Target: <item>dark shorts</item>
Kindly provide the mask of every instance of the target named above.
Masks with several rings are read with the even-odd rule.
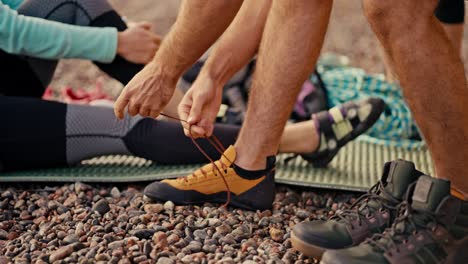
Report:
[[[446,24],[460,24],[464,23],[465,11],[465,0],[440,0],[437,8],[435,12],[436,17],[442,22]]]

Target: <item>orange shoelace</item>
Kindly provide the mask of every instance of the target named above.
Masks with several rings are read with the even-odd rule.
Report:
[[[231,193],[230,188],[227,181],[222,172],[226,170],[228,166],[221,162],[222,170],[217,166],[215,162],[198,143],[192,134],[191,127],[192,125],[189,124],[189,129],[190,137],[193,143],[202,154],[211,162],[212,168],[216,170],[222,178],[227,190],[227,200],[223,207],[227,207],[230,203],[231,199]],[[224,154],[225,148],[219,139],[218,139],[213,133],[211,137],[204,137],[218,152],[232,164],[234,163],[228,159]],[[182,122],[189,123],[185,120],[162,113],[160,115]],[[188,176],[198,177],[194,171],[191,175],[183,177],[187,181]],[[200,170],[203,176],[206,176],[207,173],[201,167]]]

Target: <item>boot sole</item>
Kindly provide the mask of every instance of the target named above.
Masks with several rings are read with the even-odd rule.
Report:
[[[293,248],[299,251],[305,255],[309,257],[312,257],[320,259],[323,254],[327,249],[315,246],[304,241],[295,236],[294,232],[291,232],[291,243]]]

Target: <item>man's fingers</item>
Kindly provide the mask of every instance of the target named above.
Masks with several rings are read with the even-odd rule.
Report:
[[[196,100],[198,99],[194,98],[193,102],[190,108],[190,112],[187,121],[190,124],[195,124],[199,122],[201,118],[202,110],[203,106],[203,102],[200,101],[202,100]]]
[[[205,135],[206,133],[204,128],[195,125],[191,125],[189,128],[189,136],[193,136],[191,137],[198,138],[205,137]]]
[[[140,110],[141,105],[130,102],[128,106],[128,111],[129,115],[134,116],[138,114]]]
[[[125,114],[124,113],[125,109],[129,102],[129,100],[126,96],[125,92],[123,92],[118,98],[115,103],[114,106],[114,112],[115,116],[119,119],[123,119]]]
[[[149,117],[151,113],[151,109],[148,107],[144,107],[144,106],[140,108],[139,112],[140,116],[145,117]]]
[[[155,110],[151,110],[149,116],[150,117],[154,119],[156,119],[160,114],[160,112]]]
[[[205,130],[205,136],[208,137],[212,136],[214,128],[214,124],[213,123],[209,123],[211,124],[206,124],[208,125],[204,126]]]

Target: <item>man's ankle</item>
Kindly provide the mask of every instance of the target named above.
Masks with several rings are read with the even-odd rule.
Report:
[[[267,156],[274,156],[274,154],[270,154],[270,155],[262,153],[256,150],[251,147],[245,147],[241,144],[236,143],[235,146],[236,152],[236,156],[235,165],[240,167],[246,170],[254,171],[259,170],[264,170],[267,165]]]
[[[233,164],[235,165],[233,167],[237,175],[247,179],[257,179],[264,176],[268,176],[274,169],[276,161],[276,157],[274,156],[270,156],[265,159],[266,160],[266,164],[262,169],[256,170],[245,169],[237,164]]]

